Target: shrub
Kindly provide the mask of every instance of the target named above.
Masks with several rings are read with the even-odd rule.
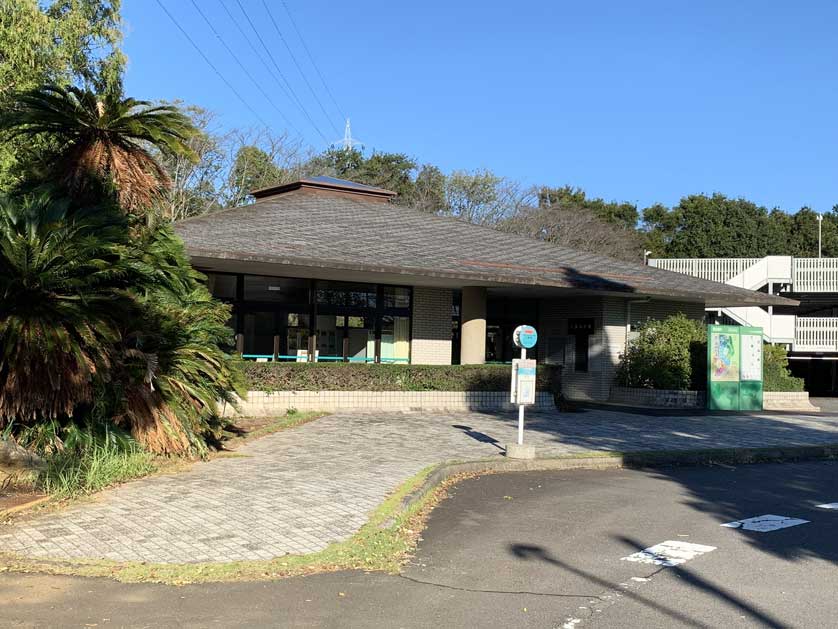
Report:
[[[394,391],[507,391],[510,386],[510,367],[506,365],[407,365],[332,363],[266,363],[242,362],[247,389],[263,391],[302,390],[343,390]],[[550,391],[554,390],[555,369],[544,364],[537,367],[537,386],[539,390]]]
[[[706,327],[703,323],[688,318],[681,313],[662,320],[649,320],[639,326],[637,337],[632,340],[617,369],[617,381],[620,386],[628,387],[676,390],[701,390],[706,388]]]
[[[707,363],[706,325],[678,314],[659,321],[650,320],[639,327],[637,336],[631,343],[627,352],[622,356],[617,372],[617,381],[620,386],[641,388],[706,391]],[[782,346],[766,345],[763,350],[763,383],[765,391],[804,391],[804,381],[791,375],[788,368],[787,351]]]
[[[792,376],[788,368],[788,359],[786,350],[783,346],[765,345],[763,353],[763,382],[765,391],[789,391],[793,392],[804,391],[804,383],[803,379]]]

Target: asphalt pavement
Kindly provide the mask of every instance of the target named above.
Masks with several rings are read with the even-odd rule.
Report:
[[[14,627],[239,627],[601,627],[834,627],[838,586],[838,510],[817,506],[838,501],[838,462],[651,470],[581,471],[489,475],[460,483],[432,515],[417,554],[401,575],[334,573],[272,582],[199,585],[179,587],[33,575],[0,574],[0,625]],[[755,517],[756,522],[723,526]]]

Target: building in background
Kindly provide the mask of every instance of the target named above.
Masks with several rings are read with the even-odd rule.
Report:
[[[797,306],[787,305],[713,308],[708,311],[709,318],[715,322],[762,327],[765,342],[782,345],[788,348],[791,370],[794,375],[805,378],[807,390],[814,394],[838,395],[838,280],[838,258],[795,258],[788,256],[769,256],[764,258],[733,258],[649,259],[649,264],[654,267],[714,281],[723,284],[790,298],[798,302]]]
[[[564,392],[571,398],[607,400],[619,357],[625,348],[632,326],[645,319],[680,312],[702,319],[706,308],[778,307],[797,303],[777,296],[579,251],[391,204],[393,192],[327,177],[318,177],[254,192],[255,203],[185,220],[176,225],[195,267],[207,275],[212,294],[233,304],[232,326],[242,355],[257,360],[301,360],[428,364],[507,362],[513,358],[512,330],[521,323],[536,325],[540,334],[536,355],[541,361],[563,365]]]

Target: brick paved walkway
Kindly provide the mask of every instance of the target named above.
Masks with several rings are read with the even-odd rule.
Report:
[[[370,512],[400,483],[431,463],[500,456],[501,445],[516,438],[516,418],[511,414],[460,413],[456,414],[404,413],[377,414],[339,413],[241,446],[237,458],[223,458],[193,466],[188,472],[136,481],[102,493],[95,501],[0,527],[0,549],[34,557],[68,558],[100,558],[170,563],[259,559],[321,550],[332,541],[346,539],[361,527]],[[584,450],[623,450],[682,449],[838,443],[838,418],[813,416],[694,416],[666,417],[605,410],[589,410],[572,414],[535,414],[528,418],[526,438],[543,457]]]

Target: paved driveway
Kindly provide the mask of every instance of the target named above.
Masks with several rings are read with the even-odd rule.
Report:
[[[276,433],[239,448],[237,457],[196,464],[187,472],[132,482],[100,494],[97,500],[0,528],[0,549],[34,557],[69,558],[99,558],[170,563],[266,559],[286,554],[310,553],[324,548],[332,541],[347,539],[365,523],[369,512],[402,482],[428,465],[451,459],[471,459],[499,456],[505,443],[515,439],[517,420],[513,414],[338,413],[287,431]],[[533,414],[528,418],[526,438],[543,457],[589,450],[683,449],[838,443],[838,420],[822,416],[657,416],[613,410],[591,409],[576,413]]]

